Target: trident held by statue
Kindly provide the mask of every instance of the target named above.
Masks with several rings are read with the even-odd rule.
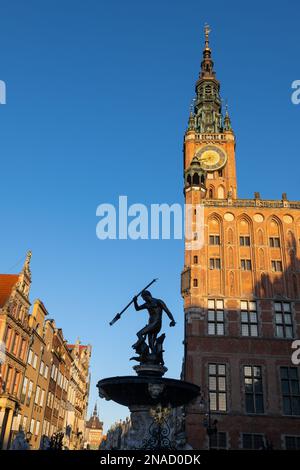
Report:
[[[153,279],[150,283],[141,290],[130,302],[126,305],[122,311],[117,314],[109,324],[111,326],[120,319],[122,314],[127,310],[134,301],[134,298],[136,298],[139,296],[155,282],[157,281],[157,279]]]

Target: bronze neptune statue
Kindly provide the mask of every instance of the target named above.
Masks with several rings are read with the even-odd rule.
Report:
[[[163,342],[165,338],[165,334],[158,336],[162,326],[162,316],[164,311],[171,321],[169,326],[173,327],[176,323],[172,314],[166,305],[162,300],[154,298],[149,291],[145,290],[141,293],[144,303],[139,306],[137,302],[137,296],[134,297],[133,300],[136,311],[144,310],[148,310],[149,316],[148,324],[137,333],[138,341],[132,346],[139,356],[131,358],[143,364],[148,363],[164,365],[163,356]],[[148,338],[148,345],[146,342],[146,338]]]
[[[161,330],[163,312],[165,312],[171,321],[170,322],[170,327],[174,327],[176,323],[172,314],[164,302],[160,299],[153,298],[149,290],[146,289],[157,280],[154,280],[138,293],[120,313],[118,313],[110,323],[110,325],[114,324],[121,316],[128,307],[133,303],[136,311],[148,310],[149,316],[149,320],[147,325],[137,332],[138,339],[132,347],[138,355],[130,359],[135,360],[143,364],[164,365],[163,356],[163,344],[165,337],[165,333],[158,337],[158,335]],[[137,299],[140,294],[144,302],[142,305],[138,305]],[[148,344],[146,341],[148,338]]]

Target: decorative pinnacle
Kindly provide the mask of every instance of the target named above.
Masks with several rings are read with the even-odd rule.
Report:
[[[23,268],[23,271],[26,271],[30,273],[30,261],[32,256],[32,252],[29,250],[26,255],[26,257]]]
[[[228,107],[227,98],[226,100],[225,109],[224,126],[224,130],[226,131],[230,131],[232,130],[230,117],[229,116]]]
[[[196,98],[194,98],[191,100],[190,107],[190,115],[193,115],[194,114],[194,110],[195,106]]]

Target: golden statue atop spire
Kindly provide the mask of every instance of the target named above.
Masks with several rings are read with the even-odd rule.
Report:
[[[210,27],[206,22],[204,27],[205,37],[205,49],[209,49],[209,35],[211,31]]]

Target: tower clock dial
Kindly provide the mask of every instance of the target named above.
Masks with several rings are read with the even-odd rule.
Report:
[[[221,168],[226,164],[227,158],[226,152],[220,148],[216,146],[212,145],[208,145],[202,148],[195,154],[200,162],[202,168],[206,171],[212,171],[217,170]]]

